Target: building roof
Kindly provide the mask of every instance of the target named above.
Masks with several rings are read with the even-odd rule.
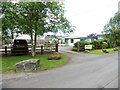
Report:
[[[74,36],[68,36],[64,38],[68,39],[80,39],[80,37]]]
[[[31,40],[31,38],[28,34],[24,34],[15,38],[18,39],[22,39]]]

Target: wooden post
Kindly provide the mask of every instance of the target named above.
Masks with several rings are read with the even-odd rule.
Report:
[[[5,46],[5,56],[7,56],[7,46]]]
[[[80,49],[80,43],[78,41],[77,46],[77,50],[79,53]]]
[[[41,54],[43,54],[43,46],[41,46]]]
[[[54,51],[58,52],[58,44],[54,45],[56,46],[56,50]]]

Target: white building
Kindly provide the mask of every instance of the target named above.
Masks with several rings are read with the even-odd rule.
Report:
[[[78,42],[79,40],[80,42],[80,38],[79,37],[69,36],[70,37],[65,37],[65,41],[67,45],[72,46],[74,46],[74,43]]]

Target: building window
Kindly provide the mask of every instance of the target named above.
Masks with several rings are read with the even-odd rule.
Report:
[[[75,40],[71,39],[71,43],[74,43],[74,41]]]

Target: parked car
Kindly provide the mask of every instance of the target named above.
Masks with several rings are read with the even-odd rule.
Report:
[[[11,50],[12,55],[21,55],[28,54],[29,50],[28,49],[28,45],[26,40],[22,39],[16,39],[16,41],[15,39],[12,47]]]

